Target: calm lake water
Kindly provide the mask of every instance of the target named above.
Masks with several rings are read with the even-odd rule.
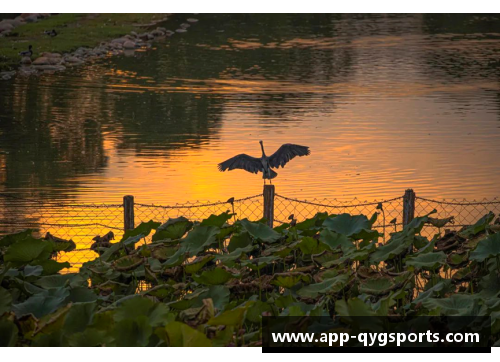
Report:
[[[241,152],[260,157],[259,139],[263,139],[268,155],[285,142],[311,146],[312,156],[292,160],[274,181],[279,194],[302,198],[354,198],[369,200],[402,195],[405,188],[413,187],[419,196],[431,197],[489,198],[500,195],[500,17],[494,15],[200,15],[187,32],[156,43],[154,49],[128,57],[111,57],[60,73],[0,82],[0,191],[38,198],[77,202],[120,202],[123,195],[134,194],[137,202],[165,204],[190,200],[222,200],[262,193],[261,177],[241,171],[219,173],[216,164]],[[176,15],[164,25],[171,29],[190,16]]]

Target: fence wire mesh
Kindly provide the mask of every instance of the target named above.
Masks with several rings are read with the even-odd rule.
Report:
[[[171,218],[183,216],[193,221],[200,221],[208,217],[212,214],[220,214],[227,211],[236,213],[237,217],[241,219],[246,218],[250,220],[257,220],[262,218],[262,194],[239,199],[232,198],[227,201],[207,202],[196,201],[192,202],[188,202],[181,204],[175,204],[168,206],[160,205],[135,203],[135,208],[134,210],[136,223],[145,222],[151,220],[164,222]]]
[[[454,217],[453,224],[447,224],[444,228],[453,230],[459,229],[474,224],[478,219],[492,211],[497,217],[500,213],[500,201],[497,197],[491,200],[483,199],[478,201],[476,200],[459,200],[455,199],[449,200],[434,200],[416,196],[415,201],[415,215],[424,215],[436,210],[436,212],[430,216],[437,218],[444,218],[452,216]],[[427,229],[431,228],[434,232],[438,232],[438,229],[428,225]]]
[[[8,194],[0,194],[0,235],[12,233],[29,228],[36,229],[39,235],[43,236],[48,232],[58,237],[73,240],[78,248],[74,251],[60,254],[58,261],[69,261],[72,266],[71,271],[77,270],[83,262],[94,259],[97,255],[90,248],[94,237],[113,231],[117,240],[122,238],[124,226],[124,204],[77,204],[49,202]],[[384,200],[366,201],[355,199],[350,200],[324,199],[301,200],[276,194],[274,200],[274,222],[275,226],[288,221],[289,216],[293,214],[295,219],[299,222],[312,217],[319,212],[326,212],[330,214],[349,213],[354,215],[363,214],[370,218],[376,211],[379,215],[374,227],[387,234],[401,229],[403,220],[403,196]],[[134,204],[135,225],[151,220],[164,222],[171,218],[183,216],[193,221],[199,221],[213,214],[219,214],[226,211],[235,212],[238,219],[247,218],[254,221],[263,218],[263,195],[259,194],[245,198],[214,202],[202,202],[198,201],[172,205]],[[431,216],[439,218],[454,216],[454,224],[446,225],[448,229],[458,229],[472,224],[491,210],[498,216],[500,212],[500,199],[475,201],[459,200],[435,200],[416,196],[415,201],[415,216],[427,214],[435,209],[437,213]],[[424,236],[431,236],[439,230],[429,225],[423,231]]]
[[[327,199],[323,199],[301,200],[287,197],[277,194],[274,203],[274,217],[276,222],[283,223],[293,214],[295,219],[299,222],[312,217],[320,212],[326,212],[329,214],[336,214],[347,213],[355,215],[363,214],[369,218],[375,213],[379,213],[376,223],[372,226],[376,228],[384,228],[395,230],[402,225],[402,196],[386,200],[362,201],[356,198],[351,200]]]

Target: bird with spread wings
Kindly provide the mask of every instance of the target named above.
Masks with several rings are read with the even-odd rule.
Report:
[[[263,141],[259,141],[262,151],[262,156],[259,158],[253,157],[246,154],[240,154],[218,164],[219,171],[242,169],[249,172],[257,174],[258,172],[262,172],[264,181],[267,179],[271,180],[277,176],[277,173],[272,168],[284,167],[289,161],[298,156],[300,157],[310,155],[310,147],[292,144],[283,144],[275,153],[268,157],[265,153],[263,143]]]

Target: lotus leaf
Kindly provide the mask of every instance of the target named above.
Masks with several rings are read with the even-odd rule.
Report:
[[[344,253],[348,252],[355,249],[356,247],[352,241],[348,239],[346,235],[340,234],[335,232],[328,229],[324,229],[320,234],[320,241],[326,245],[333,251],[340,248]]]
[[[20,240],[9,246],[5,253],[4,258],[4,262],[10,262],[17,265],[21,265],[30,263],[36,260],[48,260],[52,251],[52,246],[49,242],[42,240],[38,240],[30,236],[26,236],[25,238]]]
[[[236,249],[240,249],[245,248],[251,245],[252,245],[252,240],[249,233],[247,232],[242,232],[235,234],[232,236],[230,241],[228,245],[228,250],[230,253],[236,250]]]
[[[293,317],[308,316],[321,316],[322,314],[320,309],[314,305],[304,303],[300,302],[296,302],[285,309],[279,316],[289,316]]]
[[[473,225],[464,230],[465,231],[460,232],[460,235],[464,237],[469,237],[477,234],[485,230],[486,230],[487,226],[490,224],[494,217],[494,213],[490,211],[489,213],[485,215],[481,218]]]
[[[337,293],[343,289],[347,283],[349,279],[349,275],[345,274],[341,274],[330,279],[326,279],[319,283],[311,284],[297,291],[297,294],[303,297],[314,298],[321,294],[326,294]]]
[[[84,332],[87,327],[92,323],[93,317],[97,307],[96,303],[79,303],[72,306],[67,315],[65,321],[63,328],[66,335],[70,335],[76,333]]]
[[[51,314],[45,316],[41,318],[38,322],[34,331],[33,332],[33,336],[37,336],[39,334],[48,335],[54,332],[59,332],[62,328],[64,324],[67,315],[72,306],[71,303],[61,307],[55,312]]]
[[[434,239],[429,242],[429,240],[425,237],[419,235],[415,235],[413,243],[416,249],[418,249],[417,255],[418,254],[422,254],[426,253],[431,252],[434,250],[435,244],[435,239]]]
[[[480,280],[481,292],[479,293],[482,297],[486,299],[493,298],[497,298],[500,293],[500,274],[493,272],[484,277]]]
[[[338,260],[341,258],[341,253],[340,251],[336,252],[332,252],[328,251],[325,250],[325,251],[321,253],[316,255],[312,255],[312,259],[314,262],[326,267],[333,265],[337,263],[341,263],[342,262]]]
[[[429,253],[421,254],[411,257],[406,258],[406,265],[415,267],[416,268],[421,268],[427,270],[434,270],[445,263],[446,259],[446,254],[443,252],[436,252],[434,253]]]
[[[185,272],[188,274],[192,274],[198,272],[204,266],[209,262],[215,258],[215,255],[214,255],[208,254],[210,255],[207,255],[195,258],[194,260],[184,265]]]
[[[218,325],[235,326],[240,326],[243,322],[248,308],[252,306],[256,302],[250,301],[236,308],[229,310],[227,310],[212,318],[207,322],[207,325],[218,326]]]
[[[452,223],[453,225],[454,217],[452,216],[449,217],[440,219],[436,218],[428,217],[428,221],[427,222],[435,227],[440,228],[441,228],[448,224],[448,223]]]
[[[222,285],[211,285],[206,291],[200,294],[193,306],[198,307],[202,305],[202,300],[209,298],[212,300],[214,307],[218,309],[218,310],[222,310],[229,302],[230,298],[230,290],[226,287]]]
[[[361,283],[360,288],[360,292],[375,295],[385,295],[389,293],[395,286],[395,284],[392,278],[386,277],[377,277],[368,279]]]
[[[269,265],[275,261],[279,259],[278,258],[274,256],[269,256],[267,257],[263,257],[257,258],[243,262],[241,264],[253,270],[259,270]]]
[[[360,316],[377,316],[376,312],[367,304],[358,298],[352,298],[346,301],[344,300],[338,300],[335,305],[335,309],[336,313],[340,316],[348,317],[353,316],[351,317]]]
[[[162,265],[160,261],[161,260],[152,257],[148,258],[147,263],[149,266],[151,272],[156,273],[161,272],[162,266]]]
[[[51,242],[53,252],[61,252],[63,251],[68,252],[72,251],[76,249],[76,244],[71,240],[67,240],[59,239],[57,240],[49,240],[50,244]]]
[[[177,246],[173,246],[157,245],[153,247],[152,248],[151,253],[151,257],[160,261],[165,261],[172,257],[179,249],[179,247]]]
[[[306,274],[295,272],[289,272],[287,273],[278,273],[273,276],[272,285],[276,285],[281,287],[290,289],[302,282],[308,284],[311,282],[311,276]]]
[[[316,228],[321,226],[324,221],[328,216],[326,213],[318,213],[312,218],[310,218],[296,224],[295,228],[298,230],[302,231],[315,230]]]
[[[457,271],[457,272],[453,274],[452,279],[453,280],[456,282],[464,281],[469,280],[473,277],[471,270],[469,267],[466,267],[458,270]]]
[[[251,252],[252,251],[254,247],[252,245],[248,245],[247,247],[241,248],[236,249],[228,254],[219,255],[215,258],[219,261],[224,265],[231,267],[235,265],[236,261],[240,260],[241,259],[246,259],[247,253]]]
[[[40,276],[44,270],[42,266],[40,265],[26,265],[23,271],[24,277],[36,276]]]
[[[162,264],[165,268],[169,268],[181,265],[188,257],[189,253],[183,248],[179,248],[176,253],[172,255],[169,259]]]
[[[73,303],[84,303],[93,302],[97,300],[98,299],[96,293],[93,292],[93,290],[86,287],[76,287],[70,289],[70,293],[67,300]]]
[[[273,255],[282,258],[284,258],[290,254],[296,247],[301,241],[297,241],[297,242],[290,243],[285,245],[280,245],[269,248],[267,248],[262,252],[262,256],[268,256]]]
[[[139,235],[143,235],[143,237],[145,237],[149,235],[153,229],[157,229],[161,224],[161,223],[152,221],[151,219],[149,222],[141,222],[141,224],[132,230],[126,230],[121,240],[122,242],[132,237],[138,236]]]
[[[229,212],[225,212],[219,215],[211,215],[206,219],[204,219],[201,223],[202,226],[215,226],[219,228],[222,228],[224,224],[234,216],[234,214],[230,214]]]
[[[106,248],[99,258],[100,261],[106,262],[116,253],[124,248],[124,244],[120,243],[114,243],[108,248]],[[139,239],[140,241],[140,236]]]
[[[269,304],[261,301],[260,300],[256,300],[248,309],[246,315],[246,319],[251,322],[254,323],[259,323],[262,319],[262,314],[266,312],[271,312],[272,310],[272,305]]]
[[[205,271],[200,275],[193,275],[193,279],[197,282],[202,284],[211,285],[218,285],[223,284],[235,277],[235,276],[224,269],[219,267],[209,271]]]
[[[55,288],[49,290],[45,293],[39,293],[30,297],[25,301],[21,303],[12,305],[12,309],[18,318],[28,314],[33,314],[37,319],[53,312],[63,305],[66,299],[69,295],[69,290],[64,288]]]
[[[192,307],[198,303],[200,299],[199,300],[200,295],[202,295],[208,291],[208,288],[204,288],[202,289],[198,289],[194,291],[191,293],[186,293],[182,299],[176,300],[167,304],[168,307],[174,308],[178,310],[184,310]]]
[[[498,256],[500,255],[500,233],[496,233],[491,235],[485,239],[481,240],[478,244],[476,248],[470,255],[470,259],[475,261],[481,262],[488,258]]]
[[[406,232],[400,232],[392,235],[392,236],[388,243],[382,246],[377,248],[375,252],[370,256],[370,261],[373,263],[377,263],[391,259],[407,251],[413,242],[413,235],[407,235]]]
[[[435,285],[420,293],[419,294],[412,303],[416,304],[424,300],[437,295],[441,295],[442,296],[447,289],[451,286],[451,280],[444,280],[442,281],[435,284]]]
[[[435,209],[432,211],[427,215],[419,217],[416,217],[410,221],[411,222],[404,226],[403,231],[406,235],[411,234],[419,234],[421,231],[424,225],[428,222],[429,216],[430,215],[435,213],[437,212]]]
[[[49,259],[49,260],[38,261],[37,260],[36,265],[41,266],[43,270],[43,275],[52,275],[57,273],[63,269],[71,267],[70,263],[66,262],[60,263],[54,260]]]
[[[215,237],[218,232],[218,228],[213,226],[198,226],[188,233],[187,237],[181,241],[181,249],[189,253],[189,256],[194,256],[205,249],[210,247],[216,243]]]
[[[45,289],[55,288],[57,289],[68,285],[72,287],[79,286],[87,286],[87,281],[82,275],[74,273],[68,273],[68,274],[45,276],[38,279],[35,284]]]
[[[144,258],[143,258],[138,255],[127,255],[125,256],[120,258],[116,260],[112,263],[113,268],[117,270],[118,271],[128,271],[134,269],[140,265],[144,262]]]
[[[422,303],[424,307],[430,310],[435,309],[439,309],[444,315],[453,316],[468,316],[477,315],[478,309],[478,301],[477,297],[472,295],[458,294],[454,294],[449,297],[444,299],[432,298],[424,299]]]
[[[281,235],[268,226],[264,224],[260,223],[253,223],[247,220],[248,219],[244,219],[239,221],[243,228],[254,238],[263,241],[261,242],[272,243],[277,242],[281,237]]]
[[[139,318],[146,317],[149,325],[154,327],[163,325],[171,320],[171,317],[169,313],[169,308],[164,304],[159,303],[155,304],[151,299],[139,296],[124,301],[116,311],[114,315],[115,322],[121,322],[128,319],[138,320]]]
[[[328,268],[332,266],[350,262],[355,261],[363,261],[367,259],[372,251],[374,245],[372,243],[369,247],[358,250],[353,250],[341,257],[328,262],[325,262],[321,265],[327,268]]]
[[[208,347],[212,346],[211,341],[202,333],[190,327],[185,324],[178,322],[170,322],[165,328],[165,334],[161,334],[169,346],[174,347]]]
[[[1,238],[0,239],[0,247],[6,247],[11,245],[17,242],[31,237],[32,233],[36,230],[32,229],[28,229],[12,234],[6,235]]]
[[[179,218],[170,219],[165,223],[160,226],[156,229],[156,233],[153,235],[152,240],[153,241],[168,239],[178,239],[182,237],[185,233],[191,229],[193,223],[184,217],[180,216]]]
[[[367,217],[363,215],[355,215],[353,216],[344,212],[343,214],[333,215],[325,219],[323,223],[323,226],[337,233],[346,235],[347,236],[351,236],[355,234],[365,228],[371,228],[371,225]]]
[[[455,268],[457,267],[464,266],[468,261],[468,253],[464,253],[460,254],[456,253],[452,253],[454,254],[450,254],[447,258],[447,261],[448,265]]]
[[[104,330],[100,330],[90,327],[81,332],[69,336],[68,341],[69,346],[74,347],[95,347],[107,345],[112,345],[114,339],[112,335],[108,331]]]
[[[15,347],[18,337],[18,329],[16,325],[12,321],[6,320],[0,320],[0,347]]]
[[[303,237],[301,241],[297,245],[296,247],[298,247],[304,255],[318,254],[326,250],[327,246],[318,240],[311,237]]]
[[[5,313],[10,311],[11,309],[12,299],[12,295],[5,289],[1,287],[0,288],[0,316]]]
[[[113,332],[114,339],[118,347],[143,347],[148,345],[150,337],[153,331],[152,327],[149,323],[149,320],[147,316],[140,316],[134,319],[125,319],[115,324]]]
[[[280,295],[274,300],[274,304],[279,308],[286,308],[292,304],[297,302],[296,300],[291,293],[286,294],[286,293],[282,295]]]
[[[236,230],[236,227],[231,225],[229,225],[225,224],[227,225],[219,229],[219,233],[216,236],[217,240],[221,241],[224,240]]]

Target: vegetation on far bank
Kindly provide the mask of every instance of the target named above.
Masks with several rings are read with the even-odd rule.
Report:
[[[141,32],[140,28],[135,25],[142,24],[148,24],[165,18],[165,14],[58,14],[33,23],[23,24],[15,28],[9,36],[0,37],[0,70],[7,70],[15,68],[19,63],[20,59],[19,52],[27,49],[29,44],[33,45],[33,55],[32,59],[36,59],[43,52],[67,53],[75,50],[80,47],[94,47],[103,41],[108,41],[134,31]],[[53,37],[47,36],[44,31],[56,30],[57,36]]]
[[[492,316],[482,328],[492,329],[490,344],[500,345],[500,225],[492,223],[494,215],[489,213],[469,227],[436,235],[430,240],[420,234],[425,223],[441,228],[451,219],[434,219],[428,215],[416,218],[398,232],[391,233],[383,245],[380,232],[372,228],[377,216],[320,214],[299,223],[284,224],[272,229],[263,221],[251,222],[246,219],[230,223],[236,216],[227,212],[195,223],[181,217],[162,223],[150,221],[126,232],[120,242],[110,243],[108,239],[96,246],[99,257],[84,264],[78,273],[59,274],[70,265],[53,260],[56,254],[75,247],[74,243],[48,236],[44,239],[36,239],[29,230],[0,238],[0,344],[14,346],[256,346],[262,343],[262,316],[323,316],[327,317],[374,316],[391,316],[398,318],[417,316]]]

